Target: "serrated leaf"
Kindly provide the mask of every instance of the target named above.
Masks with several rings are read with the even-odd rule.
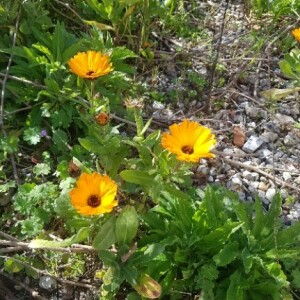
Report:
[[[116,219],[114,215],[113,215],[109,217],[109,218],[101,227],[99,231],[95,237],[92,244],[93,248],[97,250],[104,250],[110,248],[113,244],[117,242],[116,233],[115,234],[116,224]]]
[[[138,216],[136,211],[134,207],[127,206],[122,209],[122,211],[118,217],[116,223],[116,234],[117,240],[120,245],[127,244],[128,244],[133,240],[136,235],[138,227]]]

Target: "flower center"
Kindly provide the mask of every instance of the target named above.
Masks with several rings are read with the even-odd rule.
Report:
[[[87,202],[89,206],[94,207],[92,208],[98,207],[101,203],[101,198],[97,195],[90,195]]]
[[[185,146],[184,145],[181,149],[183,153],[188,154],[193,154],[194,150],[192,149],[194,148],[188,145]]]
[[[94,75],[92,74],[96,73],[92,70],[89,71],[85,74],[88,76]]]

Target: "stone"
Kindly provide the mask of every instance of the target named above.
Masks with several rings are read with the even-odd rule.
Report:
[[[268,131],[266,131],[260,135],[260,137],[263,141],[267,143],[276,141],[278,138],[278,134],[274,132]]]
[[[296,183],[300,185],[300,176],[299,176],[293,181]]]
[[[274,120],[282,124],[295,123],[295,120],[290,116],[279,113],[276,113],[275,116],[277,119]]]
[[[274,188],[269,188],[266,192],[266,197],[270,202],[276,193],[276,189]]]
[[[290,180],[292,177],[290,173],[291,172],[283,172],[282,175],[283,179],[286,181]]]
[[[262,182],[260,182],[258,188],[259,189],[265,192],[268,190],[268,185],[266,183]]]
[[[292,136],[288,134],[289,135],[286,135],[283,141],[283,143],[287,146],[294,146],[297,142]]]
[[[242,175],[245,179],[249,180],[253,180],[252,179],[251,171],[250,173],[248,170],[244,170],[246,171],[243,171]]]
[[[272,155],[272,152],[270,150],[266,149],[260,149],[257,153],[260,158],[266,159],[270,159]]]
[[[246,141],[246,142],[242,148],[242,150],[248,153],[252,153],[259,149],[262,145],[265,142],[257,136],[253,135]]]
[[[41,276],[39,281],[39,285],[40,287],[48,290],[52,290],[52,289],[56,288],[57,284],[56,280],[49,276],[44,275],[46,276]]]

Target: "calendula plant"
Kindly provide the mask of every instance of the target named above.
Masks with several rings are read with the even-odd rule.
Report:
[[[285,76],[294,80],[297,84],[298,85],[300,81],[300,51],[299,47],[295,47],[288,53],[284,55],[284,59],[279,62],[279,65],[282,72]],[[295,28],[291,33],[297,42],[300,43],[300,28]]]

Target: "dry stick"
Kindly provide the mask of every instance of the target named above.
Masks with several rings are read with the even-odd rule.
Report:
[[[0,274],[5,277],[12,281],[16,284],[20,286],[28,292],[29,292],[34,299],[43,300],[47,300],[47,298],[45,298],[39,295],[39,293],[33,289],[29,287],[22,282],[18,281],[14,278],[6,273],[0,270]]]
[[[42,275],[48,276],[53,278],[61,283],[70,285],[77,286],[89,289],[93,288],[97,285],[93,285],[84,283],[76,282],[69,280],[63,279],[54,275],[50,274],[46,271],[38,269],[29,264],[25,262],[20,260],[13,257],[5,256],[0,256],[1,258],[14,260],[15,262],[19,263],[27,268],[32,270],[41,276]]]
[[[5,138],[7,138],[7,133],[4,126],[4,104],[5,94],[6,84],[8,77],[8,75],[12,61],[13,55],[12,53],[9,58],[8,63],[6,69],[5,75],[2,81],[1,101],[0,106],[0,125],[2,133]],[[13,154],[10,154],[10,158],[12,166],[14,178],[17,184],[19,184],[19,180],[18,173],[14,156]],[[19,10],[16,21],[15,27],[15,31],[13,35],[12,49],[14,47],[15,47],[17,35],[17,32],[19,27],[19,23],[21,12],[21,10]]]
[[[212,152],[221,157],[222,160],[234,166],[240,168],[244,168],[253,171],[262,175],[270,179],[283,187],[287,187],[298,192],[300,192],[300,188],[294,186],[288,183],[287,183],[280,179],[266,172],[261,170],[260,168],[250,165],[245,164],[231,159],[224,157],[229,155],[213,150]]]
[[[220,49],[223,35],[225,26],[225,21],[228,8],[230,0],[227,0],[225,8],[222,19],[222,24],[219,38],[216,49],[216,55],[211,68],[211,72],[209,74],[207,90],[207,100],[205,110],[206,108],[207,112],[210,112],[212,108],[212,104],[211,97],[213,86],[213,82],[215,74],[217,64],[219,57]]]

